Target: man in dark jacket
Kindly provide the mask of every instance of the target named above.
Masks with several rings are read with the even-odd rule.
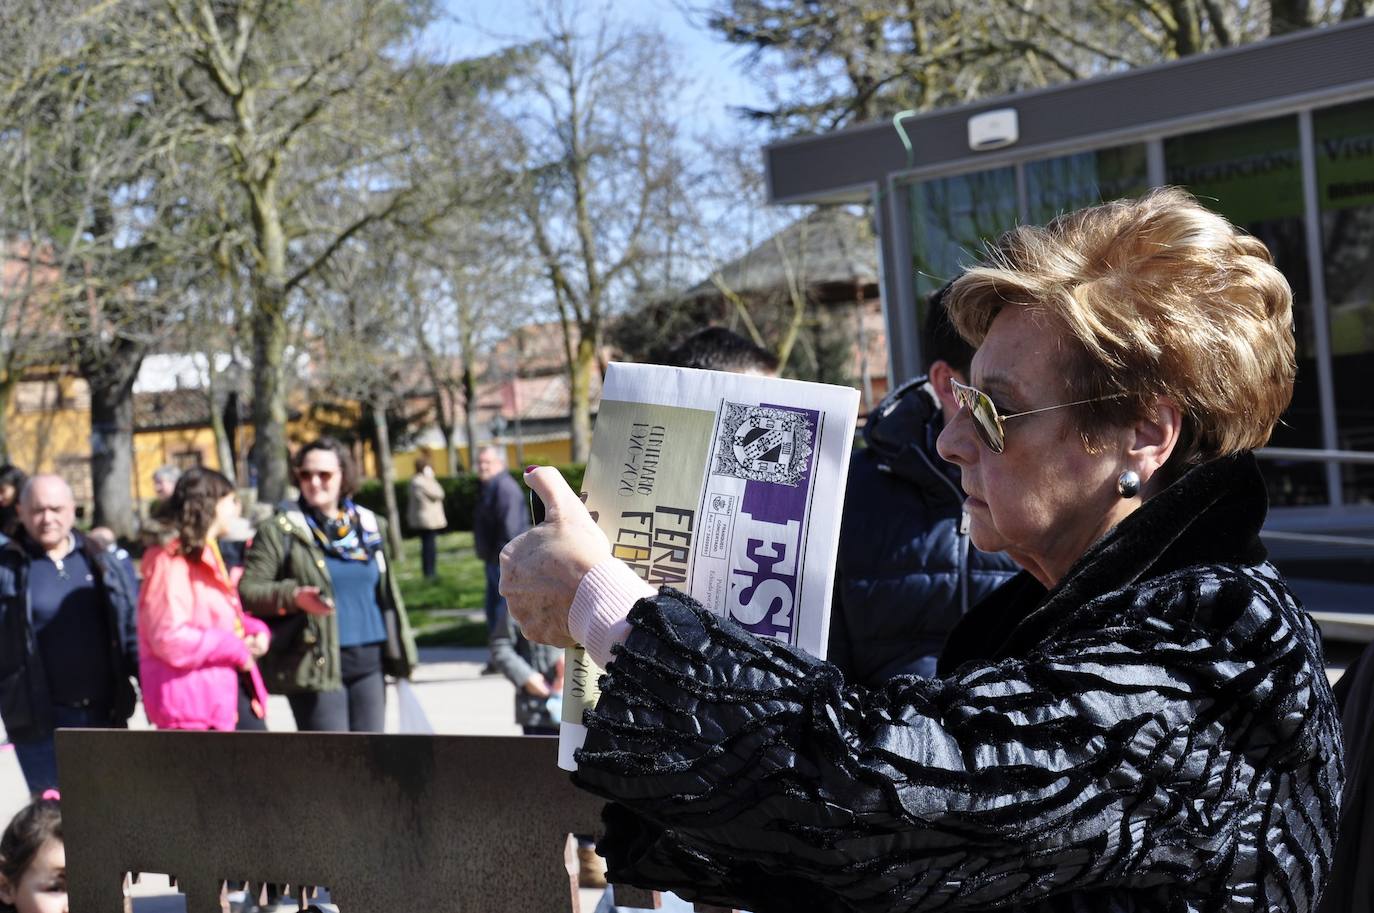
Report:
[[[53,734],[58,727],[123,727],[132,713],[136,698],[132,680],[137,674],[136,598],[106,552],[72,529],[75,515],[74,497],[66,482],[56,475],[38,475],[29,480],[21,495],[18,509],[22,526],[16,538],[0,550],[0,711],[31,793],[58,786]]]
[[[509,541],[529,528],[528,510],[519,485],[508,472],[504,453],[500,448],[489,446],[479,449],[476,467],[480,485],[473,521],[475,553],[485,563],[486,580],[485,611],[489,642],[493,634],[505,626],[506,604],[499,591],[500,578],[499,559],[501,551]],[[494,664],[489,663],[483,674],[494,674],[499,671]]]
[[[950,391],[950,376],[965,382],[974,350],[955,331],[943,309],[944,287],[930,297],[924,330],[928,372],[891,392],[868,417],[863,431],[866,447],[856,449],[851,460],[842,520],[828,655],[850,681],[875,687],[901,673],[933,677],[937,660],[948,633],[972,606],[1019,570],[1006,555],[984,553],[971,546],[963,520],[959,471],[936,453],[935,442],[945,424],[958,410]]]

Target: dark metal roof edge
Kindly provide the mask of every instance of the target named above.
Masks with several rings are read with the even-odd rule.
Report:
[[[845,205],[853,203],[861,203],[871,197],[878,182],[874,180],[856,182],[840,186],[827,188],[823,191],[810,194],[796,194],[777,198],[773,194],[773,184],[769,175],[766,186],[766,202],[771,205]],[[852,197],[848,195],[862,192],[863,197]]]
[[[1277,101],[1269,99],[1222,110],[1205,110],[1189,116],[1159,121],[1136,128],[1125,128],[1078,135],[1069,139],[1014,146],[991,152],[971,152],[965,156],[888,173],[890,180],[907,181],[935,175],[948,176],[1012,165],[1018,162],[1097,149],[1128,142],[1143,142],[1149,139],[1183,135],[1200,130],[1249,122],[1255,119],[1288,116],[1317,105],[1328,106],[1368,98],[1374,91],[1374,79],[1284,97]],[[822,193],[842,192],[850,188],[836,188]]]
[[[1288,35],[1268,38],[1258,42],[1219,49],[1133,69],[1101,74],[1081,80],[929,110],[904,119],[906,124],[1001,107],[1049,96],[1093,88],[1113,81],[1138,77],[1168,70],[1215,65],[1218,59],[1264,52],[1278,46],[1320,40],[1333,33],[1368,29],[1374,41],[1374,17],[1318,26]],[[825,133],[801,135],[774,141],[762,146],[766,159],[773,150],[849,137],[867,133],[886,133],[893,129],[891,119],[858,124]]]

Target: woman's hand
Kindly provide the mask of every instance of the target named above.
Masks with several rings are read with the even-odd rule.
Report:
[[[536,672],[531,674],[524,684],[523,689],[528,693],[537,697],[546,698],[550,696],[551,690],[543,676]]]
[[[318,615],[328,615],[332,610],[332,605],[320,595],[320,588],[312,586],[297,587],[294,594],[293,600],[297,608],[309,614]]]
[[[509,611],[529,640],[559,646],[572,646],[575,642],[568,631],[568,611],[584,574],[611,556],[609,543],[582,503],[557,470],[552,467],[536,467],[526,473],[525,481],[546,506],[545,521],[507,544],[500,555],[501,593],[507,600]]]

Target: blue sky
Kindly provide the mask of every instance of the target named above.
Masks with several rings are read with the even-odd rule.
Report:
[[[665,34],[677,53],[683,75],[687,78],[686,119],[699,129],[726,126],[737,120],[728,110],[731,105],[763,103],[763,95],[742,72],[743,51],[716,38],[714,33],[693,24],[671,0],[605,0],[583,4],[588,15],[605,10],[605,14],[627,23],[655,26]],[[449,22],[432,30],[428,40],[460,57],[485,53],[529,36],[534,28],[526,0],[445,0]]]

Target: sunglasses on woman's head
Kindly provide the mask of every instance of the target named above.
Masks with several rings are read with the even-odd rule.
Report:
[[[1016,413],[1000,414],[988,395],[975,387],[961,383],[951,376],[951,392],[959,408],[968,410],[980,439],[993,453],[1001,454],[1005,446],[1005,435],[1004,422],[1011,419],[1073,406],[1117,398],[1122,394],[1116,394],[1054,405]]]

